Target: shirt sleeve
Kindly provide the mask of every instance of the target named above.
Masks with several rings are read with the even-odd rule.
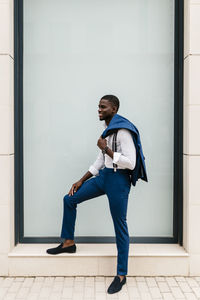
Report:
[[[89,172],[93,175],[95,176],[99,174],[99,170],[102,169],[105,164],[104,159],[104,157],[102,151],[100,150],[96,160],[89,168]]]
[[[123,153],[115,152],[114,151],[113,158],[113,163],[114,163],[123,168],[127,168],[132,170],[135,168],[136,160],[136,151],[133,139],[131,134],[129,130],[125,129],[120,129],[118,132],[117,136],[117,140],[119,141],[121,148],[121,152]]]

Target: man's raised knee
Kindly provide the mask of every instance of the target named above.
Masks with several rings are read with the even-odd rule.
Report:
[[[66,205],[71,208],[74,207],[75,203],[74,204],[72,200],[70,199],[73,197],[68,195],[68,194],[66,195],[65,195],[63,199],[64,205]]]

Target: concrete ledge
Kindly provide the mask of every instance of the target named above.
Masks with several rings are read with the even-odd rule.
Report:
[[[46,253],[46,249],[57,246],[59,244],[19,244],[8,254],[9,262],[9,270],[8,272],[10,276],[96,276],[112,276],[116,274],[117,255],[116,244],[77,244],[77,252],[73,254],[64,253],[54,256]],[[185,250],[177,244],[130,244],[129,256],[128,275],[133,276],[173,276],[177,275],[187,276],[189,273],[189,257]]]

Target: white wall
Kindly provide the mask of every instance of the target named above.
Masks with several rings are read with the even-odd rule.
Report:
[[[200,0],[185,0],[185,32],[184,67],[184,229],[183,227],[184,235],[184,246],[190,255],[190,275],[200,275],[200,192],[200,182],[199,178],[200,162],[200,86],[199,82],[200,74]]]
[[[0,0],[0,275],[4,275],[8,274],[8,259],[7,254],[14,245],[14,143],[13,120],[13,67],[14,63],[13,42],[13,0]]]

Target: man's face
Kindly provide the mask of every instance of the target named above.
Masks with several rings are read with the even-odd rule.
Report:
[[[108,101],[109,100],[101,99],[99,103],[98,114],[99,112],[99,118],[100,120],[104,120],[112,118],[113,116],[117,111],[116,107],[112,105],[113,104]]]

